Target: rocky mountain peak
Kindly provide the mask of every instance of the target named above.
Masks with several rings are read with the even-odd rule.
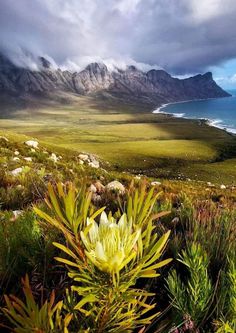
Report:
[[[71,73],[70,71],[63,71],[59,69],[55,69],[49,60],[43,57],[38,57],[39,70],[32,70],[28,68],[18,67],[13,64],[8,58],[0,54],[0,94],[17,94],[17,96],[27,93],[27,95],[33,94],[48,95],[52,96],[54,92],[64,92],[76,94],[100,94],[128,100],[132,100],[159,105],[160,103],[209,98],[230,96],[230,95],[218,86],[212,77],[212,73],[208,72],[202,75],[201,74],[185,79],[180,79],[174,78],[168,73],[163,70],[159,70],[153,69],[145,73],[132,65],[127,67],[126,70],[118,69],[110,72],[105,64],[96,62],[89,64],[85,69],[80,72]]]
[[[84,69],[94,73],[98,73],[103,71],[104,72],[108,72],[107,66],[103,63],[99,63],[95,62],[96,63],[92,63],[88,65],[86,65],[88,66]]]
[[[43,57],[39,57],[38,60],[39,58],[39,62],[42,68],[47,70],[52,69],[52,65],[50,61]]]

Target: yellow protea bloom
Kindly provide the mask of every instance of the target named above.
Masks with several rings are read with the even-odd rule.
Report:
[[[81,238],[86,250],[85,252],[89,260],[100,270],[112,274],[118,274],[136,255],[136,250],[135,250],[137,241],[141,234],[140,228],[133,232],[132,222],[127,220],[126,214],[123,214],[118,222],[111,216],[108,217],[105,212],[102,212],[99,225],[92,219],[87,218],[87,228],[81,232]]]

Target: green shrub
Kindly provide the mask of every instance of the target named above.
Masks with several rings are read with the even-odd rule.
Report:
[[[31,289],[28,276],[22,280],[23,287],[23,291],[25,298],[25,303],[21,300],[13,295],[5,296],[6,306],[3,310],[3,312],[13,326],[14,327],[12,332],[19,333],[69,333],[68,327],[72,318],[72,314],[66,314],[65,317],[62,313],[63,301],[61,301],[55,304],[55,293],[53,292],[51,293],[49,301],[45,301],[45,303],[40,307],[36,302]]]
[[[209,262],[209,259],[206,253],[198,243],[192,243],[185,252],[184,249],[178,259],[187,269],[187,274],[181,277],[174,269],[167,278],[168,289],[170,293],[170,299],[174,308],[174,312],[178,314],[177,321],[188,317],[192,320],[192,328],[196,329],[203,324],[204,320],[207,316],[213,295],[213,289],[212,284],[209,278],[207,270]]]
[[[153,206],[157,198],[153,189],[147,194],[144,188],[130,196],[127,207],[127,211],[118,220],[109,213],[108,217],[104,212],[104,207],[94,213],[90,208],[91,193],[86,194],[85,189],[76,190],[72,184],[68,184],[68,188],[58,183],[56,190],[49,184],[49,196],[46,201],[50,210],[49,215],[35,207],[35,212],[43,219],[62,232],[66,240],[66,245],[57,242],[53,244],[65,254],[55,259],[67,266],[69,277],[73,280],[71,289],[77,300],[72,312],[76,312],[75,318],[80,318],[84,329],[90,329],[90,332],[131,332],[136,328],[149,324],[157,315],[156,311],[147,314],[155,308],[155,304],[150,304],[149,298],[154,295],[142,289],[135,287],[138,278],[153,278],[159,275],[156,270],[169,263],[170,259],[157,262],[162,254],[169,236],[169,231],[158,240],[154,231],[155,227],[153,220]],[[94,220],[101,214],[99,223]]]

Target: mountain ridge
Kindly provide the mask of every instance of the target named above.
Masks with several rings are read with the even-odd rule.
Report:
[[[140,70],[134,66],[129,66],[125,69],[118,69],[111,71],[104,63],[90,63],[86,68],[79,72],[73,72],[58,68],[54,68],[50,61],[43,57],[39,57],[39,70],[33,70],[26,68],[17,66],[6,57],[0,53],[0,95],[9,94],[18,97],[25,95],[41,95],[46,96],[55,92],[65,92],[80,95],[87,95],[91,96],[104,93],[117,98],[130,101],[134,100],[155,105],[159,105],[163,103],[176,102],[186,100],[190,100],[231,96],[215,83],[211,72],[200,74],[184,79],[175,78],[165,71],[161,69],[152,69],[146,72]]]

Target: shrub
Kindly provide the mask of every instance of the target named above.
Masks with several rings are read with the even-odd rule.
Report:
[[[73,280],[71,289],[77,300],[72,312],[76,313],[75,318],[80,318],[84,329],[90,329],[90,332],[103,332],[107,331],[116,333],[131,332],[137,327],[141,327],[151,322],[157,315],[156,311],[147,314],[156,307],[147,300],[154,295],[135,286],[138,278],[152,278],[159,275],[156,270],[169,263],[170,259],[157,262],[162,254],[169,236],[169,231],[158,240],[154,231],[155,226],[152,220],[156,217],[152,214],[153,206],[157,198],[152,189],[147,195],[146,190],[136,191],[128,200],[127,212],[122,215],[118,220],[111,214],[106,215],[103,208],[95,212],[90,207],[91,193],[86,194],[85,189],[76,190],[71,183],[66,187],[58,183],[56,190],[50,185],[46,202],[50,210],[49,215],[35,207],[35,212],[46,221],[62,232],[66,241],[66,245],[57,242],[53,244],[62,251],[66,257],[57,257],[56,259],[67,267],[69,277]],[[100,222],[94,221],[101,213]]]
[[[31,289],[28,276],[22,280],[23,287],[23,291],[25,298],[25,303],[21,300],[13,295],[5,296],[6,306],[3,310],[3,312],[8,319],[10,323],[14,326],[13,332],[18,333],[29,333],[33,332],[38,333],[69,333],[68,328],[70,322],[72,318],[72,314],[62,315],[63,302],[61,301],[55,304],[55,293],[53,292],[51,293],[49,301],[45,301],[45,303],[40,307],[36,302]]]
[[[178,315],[178,320],[186,318],[190,318],[192,320],[191,327],[197,329],[202,324],[207,316],[210,306],[210,302],[213,296],[213,287],[208,275],[207,269],[209,262],[208,256],[199,244],[193,243],[186,250],[183,250],[178,260],[187,267],[187,275],[181,278],[174,269],[167,278],[168,289],[170,293],[170,298],[173,306]]]

